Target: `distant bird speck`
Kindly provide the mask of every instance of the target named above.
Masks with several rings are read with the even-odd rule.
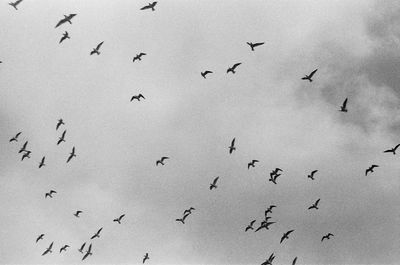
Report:
[[[327,233],[329,234],[323,236],[321,240],[321,242],[325,239],[329,240],[331,236],[335,236],[331,233]]]
[[[63,142],[65,142],[66,129],[65,131],[64,129],[64,131],[61,136],[60,138],[59,136],[59,139],[57,143],[57,145],[58,145]]]
[[[90,255],[92,255],[91,248],[92,250],[92,244],[90,244],[87,251],[85,252],[87,253],[83,256],[82,260],[84,260]]]
[[[237,63],[235,64],[231,67],[228,68],[226,73],[232,72],[230,73],[234,74],[236,73],[235,70],[240,64],[241,66],[241,63]]]
[[[77,211],[76,211],[73,215],[78,218],[81,217],[79,215],[83,212],[79,210]]]
[[[131,98],[130,102],[131,102],[136,99],[138,101],[140,101],[141,98],[144,99],[146,98],[141,94],[137,94],[139,95],[133,95]]]
[[[309,74],[310,75],[306,75],[301,79],[304,80],[308,80],[310,82],[314,81],[312,79],[313,75],[317,72],[318,69],[316,69]]]
[[[264,42],[256,43],[247,42],[247,43],[250,47],[253,52],[254,50],[255,46],[256,47],[264,44]]]
[[[45,198],[49,197],[52,198],[54,197],[52,195],[58,192],[54,191],[56,190],[51,190],[45,194]]]
[[[235,138],[233,138],[232,142],[231,140],[231,145],[227,148],[229,148],[229,152],[231,155],[233,151],[236,150],[235,143]]]
[[[47,249],[43,252],[42,256],[43,256],[49,253],[52,253],[52,249],[53,245],[54,242],[52,242]]]
[[[211,190],[216,188],[219,186],[216,185],[219,178],[220,177],[216,177],[210,185],[209,189]]]
[[[66,39],[70,39],[69,33],[66,31],[63,33],[63,35],[60,40],[59,43],[60,44]]]
[[[39,240],[42,240],[45,234],[42,234],[38,236],[36,240],[36,244]]]
[[[164,166],[164,164],[165,166],[164,161],[170,158],[168,157],[161,157],[161,159],[156,161],[156,165],[157,167],[159,163],[160,164]]]
[[[116,223],[121,224],[121,222],[122,218],[126,215],[124,214],[123,214],[117,218],[112,221],[114,222],[118,222]]]
[[[16,10],[18,10],[17,6],[24,0],[18,0],[14,2],[10,2],[9,5],[10,5]]]
[[[55,27],[56,28],[67,22],[71,24],[72,24],[72,18],[76,16],[76,14],[70,14],[67,16],[68,15],[64,15],[64,18],[59,21]]]
[[[201,76],[205,79],[206,79],[206,75],[209,74],[214,73],[211,71],[207,70],[203,72],[201,72]]]
[[[70,160],[74,157],[76,157],[75,151],[75,147],[73,147],[71,152],[68,158],[67,159],[66,163],[70,162]]]
[[[140,9],[141,10],[152,9],[150,10],[155,11],[155,7],[157,3],[158,2],[151,2],[153,3],[149,3],[149,4],[145,6]]]
[[[45,155],[40,162],[39,165],[39,169],[44,166],[45,166]]]
[[[342,106],[341,106],[339,111],[343,112],[347,112],[348,111],[347,106],[347,104],[348,98],[346,98],[343,103]]]
[[[18,132],[15,136],[10,139],[9,142],[14,142],[12,141],[18,142],[18,138],[21,134],[23,132]]]
[[[319,198],[316,202],[309,207],[307,208],[310,209],[317,209],[315,210],[319,209],[318,206],[320,200]]]
[[[94,49],[90,52],[90,56],[91,55],[95,54],[100,55],[100,49],[104,42],[105,41],[100,42],[96,47],[97,48],[92,48]]]
[[[144,264],[146,261],[146,260],[150,259],[149,256],[149,255],[150,254],[146,253],[143,259],[142,263]]]
[[[133,63],[134,62],[137,60],[141,61],[141,57],[147,54],[142,52],[141,53],[136,55],[133,59]]]
[[[309,178],[312,180],[314,180],[314,176],[316,172],[317,174],[318,170],[314,170],[311,172],[312,173],[308,175],[308,179]]]
[[[379,167],[379,165],[371,165],[367,170],[366,168],[365,175],[366,177],[368,173],[370,173],[374,172],[374,168]]]
[[[248,169],[251,167],[255,167],[255,163],[260,162],[257,160],[252,160],[252,161],[248,163]]]

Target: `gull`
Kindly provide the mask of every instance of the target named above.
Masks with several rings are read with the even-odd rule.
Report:
[[[18,132],[15,136],[10,139],[9,142],[13,142],[14,141],[18,142],[18,138],[21,134],[23,132]]]
[[[79,218],[80,216],[78,215],[82,213],[82,211],[78,210],[79,211],[75,211],[77,212],[73,214],[75,217]]]
[[[29,156],[31,152],[32,151],[25,151],[25,152],[22,157],[21,161],[25,160],[23,159],[26,158],[30,158],[30,156]]]
[[[39,240],[42,240],[45,234],[42,234],[38,236],[36,240],[36,244]]]
[[[59,139],[57,143],[58,146],[61,142],[65,142],[65,138],[66,130],[63,131],[65,132],[63,132],[61,137],[59,137]]]
[[[133,63],[134,62],[137,60],[141,61],[141,57],[144,55],[146,55],[146,53],[141,52],[141,53],[136,55],[133,59]]]
[[[18,10],[17,6],[24,0],[18,0],[14,2],[10,2],[9,5],[12,5],[10,6],[14,7],[15,10]]]
[[[235,64],[231,67],[227,69],[227,73],[232,72],[232,74],[235,74],[235,70],[240,64],[241,66],[241,63],[237,63]]]
[[[274,182],[272,183],[277,184],[276,181],[276,179],[282,174],[273,174],[271,171],[270,176],[270,177],[269,181]]]
[[[141,94],[137,95],[132,96],[130,102],[131,100],[131,102],[135,99],[139,101],[140,101],[141,98],[145,99],[145,97]]]
[[[318,170],[314,170],[311,172],[312,173],[308,175],[308,179],[309,178],[312,180],[314,180],[314,174],[318,172]]]
[[[73,20],[71,19],[77,15],[75,14],[70,14],[67,16],[68,15],[64,15],[64,18],[59,21],[55,27],[56,28],[63,24],[67,22],[71,24],[72,24],[71,20]]]
[[[52,190],[49,191],[49,192],[45,194],[45,198],[46,198],[48,197],[53,198],[52,195],[54,193],[58,193],[56,191]]]
[[[309,209],[314,209],[312,208],[316,209],[320,209],[318,208],[318,204],[320,200],[319,198],[315,203],[308,208]]]
[[[227,148],[229,148],[229,152],[231,155],[233,151],[237,149],[236,148],[234,145],[235,145],[235,138],[233,138],[233,139],[230,146]]]
[[[41,160],[41,162],[39,164],[39,169],[44,166],[45,166],[45,162],[44,164],[45,160],[45,155]]]
[[[84,243],[83,244],[78,250],[79,252],[83,253],[83,250],[86,244],[86,242]]]
[[[103,227],[101,228],[90,238],[93,239],[97,237],[99,238],[100,236],[100,232],[102,231]]]
[[[249,225],[245,228],[245,232],[247,232],[250,228],[250,230],[254,230],[253,226],[256,221],[257,220],[252,220],[254,221],[251,221]]]
[[[205,79],[206,79],[206,75],[214,72],[207,70],[205,72],[201,72],[201,76]]]
[[[75,147],[73,147],[71,152],[68,158],[66,163],[67,163],[74,157],[76,157],[75,151]]]
[[[62,38],[60,39],[59,44],[61,43],[66,39],[70,39],[70,37],[67,31],[66,30],[63,34]]]
[[[58,129],[61,125],[65,125],[64,121],[62,120],[64,119],[59,119],[56,126],[56,130],[58,130]]]
[[[96,47],[97,48],[92,48],[94,49],[90,52],[90,56],[91,55],[95,54],[100,55],[100,51],[99,51],[104,42],[104,41],[100,42]]]
[[[346,107],[347,105],[348,98],[346,98],[343,103],[342,106],[341,106],[339,111],[343,112],[347,112],[348,111]]]
[[[89,255],[93,255],[92,254],[91,250],[92,244],[90,244],[87,251],[86,250],[86,254],[83,256],[82,260],[85,260]]]
[[[374,172],[374,168],[379,167],[378,165],[372,165],[366,170],[365,175],[366,177],[368,173],[371,172],[371,173]]]
[[[52,242],[48,248],[43,252],[42,256],[43,256],[49,253],[52,253],[52,247],[54,242]]]
[[[309,80],[309,82],[310,82],[314,81],[311,79],[315,73],[316,73],[318,69],[316,69],[313,71],[308,75],[306,75],[302,78],[300,79],[305,80]]]
[[[292,263],[292,265],[295,265],[297,260],[297,257],[295,257]]]
[[[219,178],[220,177],[216,177],[213,181],[214,182],[210,184],[210,188],[208,189],[212,190],[213,188],[217,188],[217,185],[216,185]]]
[[[68,247],[71,247],[68,245],[64,245],[60,250],[60,254],[62,251],[66,251]]]
[[[290,238],[288,237],[289,235],[290,234],[295,230],[290,230],[285,233],[283,235],[280,241],[281,244],[284,240]]]
[[[329,240],[331,236],[335,236],[331,233],[327,233],[329,234],[323,236],[321,240],[321,242],[325,239]]]
[[[143,265],[148,258],[149,260],[149,256],[148,253],[146,253],[143,259]]]
[[[269,226],[277,222],[272,222],[262,221],[260,227],[259,227],[254,231],[257,232],[263,228],[266,228],[264,229],[269,230]]]
[[[118,218],[114,219],[113,222],[118,222],[118,224],[122,224],[121,223],[122,218],[126,215],[124,214],[123,214]]]
[[[397,148],[400,146],[400,144],[399,144],[394,147],[390,149],[384,151],[384,153],[393,153],[394,156],[396,153]]]
[[[249,166],[254,167],[255,167],[255,163],[260,161],[256,160],[253,160],[249,163],[248,164],[248,169],[251,167]]]
[[[264,42],[259,43],[255,43],[247,42],[247,43],[250,47],[253,52],[254,50],[255,46],[256,47],[264,44]]]
[[[159,163],[160,164],[164,166],[165,165],[164,162],[166,159],[169,159],[169,157],[162,157],[161,159],[156,161],[156,165],[157,167]]]
[[[185,210],[183,214],[185,215],[186,213],[191,214],[193,209],[194,210],[196,209],[192,207],[190,207],[190,208]]]
[[[272,253],[267,260],[263,263],[260,265],[272,265],[272,262],[274,259],[275,258],[274,253]]]
[[[190,215],[191,214],[184,214],[182,218],[178,219],[175,220],[178,222],[182,222],[182,224],[185,224],[185,221],[186,217]]]
[[[272,213],[272,209],[278,207],[275,205],[270,205],[265,212],[265,216],[266,218],[268,213]]]
[[[23,145],[19,151],[19,153],[26,151],[28,151],[26,149],[28,142],[27,140]]]
[[[154,11],[156,10],[154,8],[157,3],[158,2],[151,2],[153,3],[149,3],[149,4],[145,6],[140,9],[141,10],[152,9],[150,10]]]

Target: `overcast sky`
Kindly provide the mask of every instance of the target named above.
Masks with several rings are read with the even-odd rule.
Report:
[[[382,152],[400,143],[400,2],[363,0],[355,1],[269,1],[160,0],[154,12],[140,9],[149,2],[124,0],[42,1],[24,0],[16,11],[3,0],[0,9],[0,203],[0,264],[79,264],[83,256],[77,251],[83,242],[93,242],[92,254],[83,264],[140,264],[144,253],[149,252],[148,264],[261,264],[274,251],[276,264],[290,264],[296,255],[298,264],[396,264],[400,259],[400,157]],[[271,220],[276,221],[269,231],[243,232],[250,221],[256,219],[258,227],[269,204],[276,204]],[[284,169],[277,186],[268,181],[269,172],[276,167]],[[32,153],[30,159],[22,161],[18,150],[26,140]],[[175,221],[190,206],[196,208],[183,225]],[[67,23],[55,29],[57,22],[69,13],[76,13],[71,25]],[[164,166],[155,167],[155,161],[163,156],[171,157]],[[338,112],[344,98],[348,98],[348,113]],[[319,68],[311,83],[300,78]],[[283,244],[279,243],[282,234],[291,229],[295,230]],[[210,191],[209,184],[216,176],[220,177],[217,189]],[[246,42],[266,42],[252,52]],[[230,155],[227,148],[235,136],[237,150]],[[238,62],[242,63],[233,74],[226,74],[227,68]],[[365,177],[365,170],[372,164],[380,165],[374,172]],[[77,156],[67,165],[66,160],[74,145]],[[57,146],[56,141],[66,128],[66,142]],[[88,53],[103,40],[99,56]],[[53,240],[54,253],[40,256]],[[306,209],[320,197],[319,211]],[[144,94],[145,100],[130,102],[131,95]],[[17,143],[7,141],[19,131],[23,131]],[[111,220],[122,214],[126,215],[120,226]],[[253,159],[260,161],[255,168],[247,169],[247,163]],[[63,31],[68,31],[71,38],[59,44]],[[89,239],[100,227],[104,227],[100,238]],[[132,58],[141,51],[147,54],[133,64]],[[58,118],[65,120],[65,126],[55,131]],[[314,169],[318,169],[314,182],[306,177]],[[58,191],[52,199],[43,197],[51,189]],[[38,162],[46,155],[46,166],[38,170]],[[330,232],[334,238],[321,243],[321,237]],[[200,72],[205,70],[214,71],[203,80]],[[60,255],[59,250],[65,244],[72,246]],[[72,215],[77,209],[83,211],[79,219]],[[37,235],[44,233],[44,239],[35,244]]]

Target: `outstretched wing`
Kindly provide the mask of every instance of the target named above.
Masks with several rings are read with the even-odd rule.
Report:
[[[68,19],[64,18],[60,20],[55,27],[56,28],[65,23],[67,20]]]
[[[103,45],[104,41],[103,41],[97,45],[96,50],[99,50],[102,45]]]
[[[216,185],[219,178],[220,177],[216,177],[213,182],[213,185]]]
[[[234,69],[240,65],[241,65],[241,63],[237,63],[235,64],[234,64],[232,68]]]
[[[345,108],[346,108],[347,103],[348,99],[349,98],[346,98],[343,103],[342,107]]]
[[[264,42],[259,42],[261,43],[255,43],[254,42],[253,47],[256,47],[264,44]]]
[[[309,78],[313,78],[311,77],[316,73],[318,69],[316,69],[309,74]]]
[[[153,7],[151,5],[150,3],[149,5],[147,5],[141,8],[140,10],[145,10]]]

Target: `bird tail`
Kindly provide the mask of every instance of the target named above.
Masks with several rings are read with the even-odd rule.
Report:
[[[68,20],[69,23],[72,24],[71,20]]]
[[[310,77],[309,80],[308,78],[309,82],[313,82],[313,81]]]

